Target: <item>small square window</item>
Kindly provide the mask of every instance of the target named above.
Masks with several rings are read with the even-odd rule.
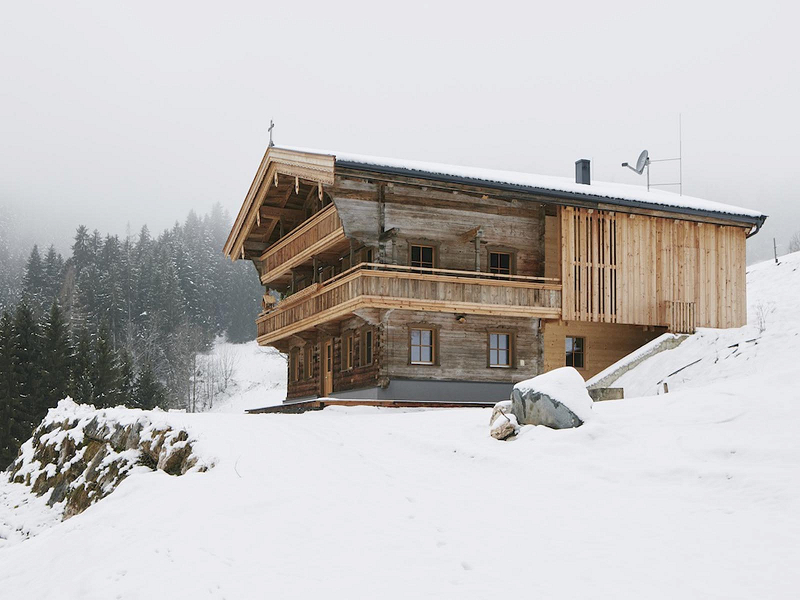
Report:
[[[511,335],[507,333],[489,333],[489,366],[494,367],[507,368],[511,366]]]
[[[411,364],[417,364],[430,365],[434,364],[435,351],[434,342],[434,331],[431,329],[410,329],[410,360]]]
[[[511,274],[511,254],[506,252],[489,252],[489,272],[499,274]]]
[[[433,246],[411,245],[411,267],[434,268],[434,258],[435,252]]]
[[[566,366],[571,366],[577,368],[584,368],[585,360],[585,338],[581,337],[568,337],[565,338]]]

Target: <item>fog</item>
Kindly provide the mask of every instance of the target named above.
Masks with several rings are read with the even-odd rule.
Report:
[[[653,158],[671,158],[678,153],[678,114],[683,115],[683,193],[762,210],[771,216],[761,233],[750,240],[749,262],[771,256],[773,235],[781,252],[800,225],[797,178],[800,92],[796,27],[800,12],[793,2],[748,4],[592,2],[546,3],[406,3],[257,3],[69,2],[7,4],[0,28],[0,207],[15,214],[16,230],[28,243],[67,245],[77,224],[121,234],[147,224],[156,231],[220,201],[232,214],[238,210],[269,140],[267,128],[272,117],[276,143],[573,177],[576,158],[592,158],[593,179],[644,184],[644,179],[619,166],[647,148]],[[675,181],[678,167],[670,163],[652,167],[652,181]]]

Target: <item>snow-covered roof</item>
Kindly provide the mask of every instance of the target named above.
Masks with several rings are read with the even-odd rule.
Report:
[[[314,149],[280,146],[281,149],[334,157],[336,164],[340,166],[406,174],[429,179],[440,179],[476,185],[514,189],[524,192],[575,198],[650,209],[660,209],[672,212],[717,213],[730,216],[754,224],[762,222],[767,217],[759,211],[673,193],[661,190],[648,190],[642,186],[594,181],[590,185],[580,184],[568,178],[509,171],[452,165],[419,161],[371,156]]]

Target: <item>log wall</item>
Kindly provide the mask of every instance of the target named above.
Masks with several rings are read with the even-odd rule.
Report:
[[[336,187],[330,191],[347,236],[365,244],[381,247],[386,262],[409,264],[409,244],[418,243],[436,246],[438,255],[436,267],[475,271],[475,247],[473,239],[463,235],[480,226],[483,230],[480,255],[480,269],[488,271],[488,254],[490,250],[509,251],[515,255],[515,274],[540,277],[544,276],[545,241],[544,204],[527,201],[512,201],[486,196],[479,196],[424,187],[390,183],[384,184],[337,177]],[[394,241],[380,238],[381,224],[384,231],[396,230]]]
[[[534,376],[542,372],[542,349],[539,331],[539,319],[506,317],[500,318],[478,315],[467,315],[465,323],[459,323],[452,313],[438,313],[394,310],[388,312],[385,328],[384,362],[391,378],[493,382],[517,382]],[[428,326],[438,330],[438,359],[434,365],[409,365],[409,328],[413,325]],[[512,332],[515,339],[515,349],[513,355],[513,368],[492,368],[487,366],[488,331]]]

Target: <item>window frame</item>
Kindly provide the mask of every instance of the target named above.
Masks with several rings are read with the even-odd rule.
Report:
[[[515,332],[507,330],[489,330],[487,333],[487,367],[497,369],[510,369],[514,368],[516,360],[515,343]],[[506,347],[508,362],[507,364],[493,364],[491,358],[492,347],[491,342],[492,335],[500,336],[501,335],[507,336],[507,349]],[[498,352],[503,349],[499,348],[495,348]]]
[[[499,246],[487,246],[486,263],[486,272],[493,273],[491,265],[491,260],[492,254],[505,254],[509,256],[509,273],[495,273],[499,275],[517,275],[517,269],[516,250],[507,247]]]
[[[290,352],[290,361],[289,366],[290,376],[289,378],[291,383],[298,383],[300,380],[300,355],[299,348],[293,348]]]
[[[570,366],[576,369],[581,370],[586,369],[586,336],[577,336],[565,335],[565,366]],[[581,349],[579,353],[577,353],[573,349],[572,352],[573,364],[569,364],[567,359],[570,354],[567,353],[567,340],[580,340]],[[581,366],[575,366],[574,356],[577,354],[581,357]]]
[[[413,324],[408,326],[408,364],[415,366],[439,366],[439,343],[438,328],[432,325],[424,324]],[[431,347],[431,361],[412,361],[412,337],[414,331],[429,331],[431,335],[431,341],[430,346],[419,344],[418,347],[423,348]]]
[[[304,348],[303,357],[303,361],[305,369],[305,380],[314,380],[314,371],[313,367],[314,357],[314,344],[308,343]]]
[[[362,328],[360,332],[359,365],[361,367],[371,366],[374,362],[375,358],[375,328],[371,326],[367,326]],[[369,360],[367,360],[367,353],[369,349]],[[370,337],[369,343],[367,343],[367,338]]]
[[[430,241],[422,240],[408,240],[408,265],[415,268],[435,269],[439,267],[439,245]],[[415,247],[424,248],[431,248],[432,257],[431,266],[422,266],[413,264],[413,250]]]
[[[355,340],[353,332],[349,331],[343,336],[342,345],[342,371],[351,371],[355,366]]]

